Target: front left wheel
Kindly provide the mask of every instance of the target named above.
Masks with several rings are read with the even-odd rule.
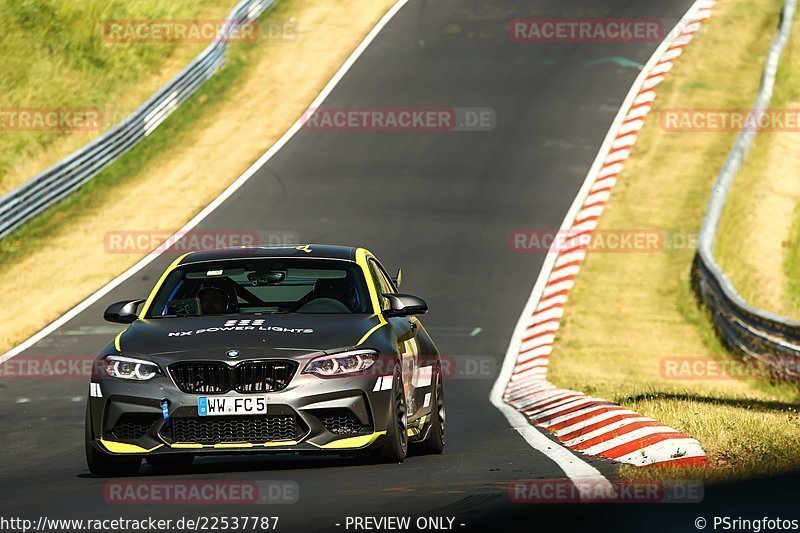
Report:
[[[397,363],[394,370],[387,428],[387,440],[381,451],[381,458],[387,462],[403,463],[408,451],[408,433],[407,408],[401,366]]]
[[[415,446],[415,450],[423,454],[442,454],[445,442],[446,421],[443,380],[441,367],[438,363],[434,368],[434,372],[431,402],[431,411],[430,428],[427,436],[424,441]]]
[[[121,457],[106,453],[96,448],[93,444],[93,438],[88,400],[87,402],[86,416],[85,423],[85,449],[87,464],[89,469],[92,474],[103,477],[117,477],[132,476],[137,474],[141,464],[141,457]]]

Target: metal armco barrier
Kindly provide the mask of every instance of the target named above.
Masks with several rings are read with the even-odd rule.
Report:
[[[4,237],[32,218],[79,188],[121,157],[154,131],[168,116],[201,87],[224,63],[230,39],[242,25],[251,23],[273,5],[276,0],[242,0],[227,17],[227,22],[215,40],[201,54],[129,116],[101,136],[51,167],[38,174],[7,194],[0,198],[0,238]]]
[[[713,256],[713,252],[717,229],[733,179],[738,173],[757,132],[748,130],[740,133],[716,180],[698,242],[698,250],[692,270],[693,285],[696,291],[709,310],[717,331],[726,344],[746,359],[754,362],[766,372],[778,379],[800,380],[800,321],[779,316],[753,307],[740,296]],[[782,13],[779,31],[770,48],[754,110],[768,108],[771,100],[780,56],[789,38],[796,9],[796,0],[786,0]]]
[[[738,353],[755,363],[765,373],[779,379],[800,380],[800,322],[775,315],[756,309],[745,302],[732,287],[727,277],[720,271],[718,265],[710,268],[704,261],[702,255],[698,253],[693,266],[693,282],[696,290],[708,309],[717,331],[726,344]]]

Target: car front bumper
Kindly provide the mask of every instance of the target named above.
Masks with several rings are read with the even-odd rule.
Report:
[[[94,376],[90,389],[87,420],[90,445],[106,453],[136,455],[187,453],[193,454],[306,453],[331,452],[345,454],[376,449],[383,445],[390,417],[391,387],[387,387],[387,376],[364,376],[326,378],[298,373],[285,390],[261,394],[267,398],[267,414],[256,416],[198,416],[198,398],[207,394],[190,394],[182,392],[169,376],[161,375],[144,382]],[[409,421],[409,434],[412,438],[422,433],[425,419]],[[224,396],[257,396],[230,392]],[[166,417],[162,406],[166,401]]]

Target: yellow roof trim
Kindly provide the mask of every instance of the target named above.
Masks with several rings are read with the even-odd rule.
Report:
[[[363,344],[374,332],[387,323],[381,312],[381,307],[377,289],[375,286],[369,266],[368,259],[372,254],[367,250],[359,247],[356,251],[356,262],[361,268],[367,283],[374,314],[379,320],[379,323],[370,329],[358,342],[356,346]]]
[[[163,273],[148,297],[138,317],[144,317],[149,310],[156,295],[169,274],[174,270],[189,253],[186,253],[177,258]]]

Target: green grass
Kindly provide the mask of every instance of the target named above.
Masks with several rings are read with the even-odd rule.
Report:
[[[242,78],[250,62],[250,56],[259,43],[231,43],[224,67],[195,94],[162,123],[158,129],[127,154],[106,169],[80,189],[4,238],[0,242],[0,267],[10,264],[41,246],[52,233],[53,229],[67,223],[74,223],[75,219],[104,208],[112,200],[115,188],[137,178],[150,160],[185,142],[195,124],[220,106]],[[292,0],[283,0],[259,20],[282,19],[290,9]]]
[[[784,263],[784,267],[787,283],[787,291],[790,305],[795,308],[800,308],[800,204],[795,211],[792,231],[787,244],[787,252]]]
[[[718,261],[742,296],[752,305],[786,316],[800,318],[800,145],[797,131],[765,131],[758,134],[740,172],[735,178],[721,218],[715,251]],[[800,105],[800,18],[796,18],[790,41],[784,50],[778,69],[775,88],[770,108],[778,110],[791,109],[795,114]]]
[[[62,0],[0,0],[0,18],[3,22],[0,56],[0,109],[34,109],[125,108],[131,110],[140,101],[130,102],[131,92],[144,98],[143,89],[151,91],[157,87],[143,87],[143,80],[156,77],[170,60],[185,62],[205,47],[205,43],[113,43],[104,38],[104,23],[110,20],[224,18],[235,4],[235,0]],[[45,149],[70,132],[60,131],[9,131],[0,135],[0,192],[5,192],[29,176],[9,176],[10,172],[26,158],[36,157]],[[184,64],[176,64],[173,69],[176,73]]]

